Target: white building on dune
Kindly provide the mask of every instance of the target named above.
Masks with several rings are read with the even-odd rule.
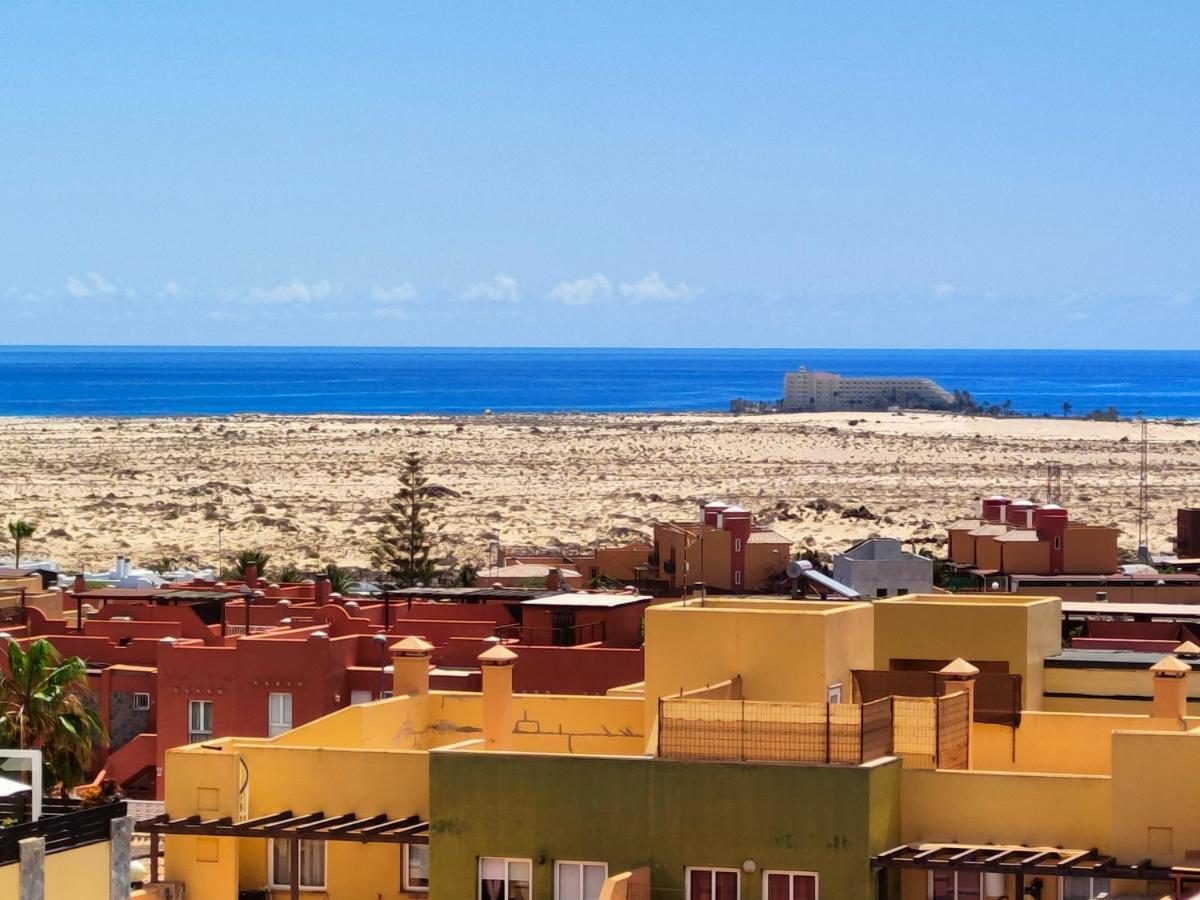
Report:
[[[930,379],[921,377],[846,377],[826,372],[811,372],[803,367],[796,371],[785,374],[783,406],[785,411],[823,411],[885,409],[890,406],[925,408],[947,406],[953,401],[952,395]]]

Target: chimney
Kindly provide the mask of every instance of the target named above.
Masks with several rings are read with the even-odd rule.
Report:
[[[314,586],[315,601],[317,606],[322,606],[328,603],[330,598],[331,588],[330,582],[328,576],[322,574],[318,574],[315,579],[315,588]]]
[[[243,579],[246,585],[253,587],[257,586],[259,575],[257,563],[253,562],[246,562],[244,565]]]
[[[416,636],[407,636],[390,647],[393,670],[393,694],[415,696],[428,694],[430,661],[433,645]]]
[[[548,572],[545,581],[545,586],[547,590],[554,591],[560,590],[561,586],[560,579],[560,569],[552,567]]]
[[[957,658],[938,672],[944,679],[944,694],[949,695],[961,691],[966,693],[968,706],[967,717],[968,730],[967,753],[967,768],[972,770],[974,759],[974,742],[973,738],[975,701],[974,694],[976,677],[981,670],[962,658]]]
[[[1191,671],[1191,665],[1173,656],[1166,656],[1157,663],[1150,667],[1153,677],[1153,695],[1151,717],[1178,720],[1185,718],[1187,714],[1188,676]]]
[[[87,584],[85,575],[81,573],[75,576],[72,591],[77,594],[87,591]]]
[[[483,729],[486,750],[502,750],[508,747],[513,728],[511,720],[513,668],[518,655],[499,643],[477,656],[482,672]]]

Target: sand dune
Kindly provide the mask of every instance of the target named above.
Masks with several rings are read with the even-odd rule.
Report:
[[[447,489],[439,514],[446,542],[462,560],[482,559],[491,539],[518,546],[620,541],[646,534],[655,518],[687,518],[704,498],[738,502],[804,545],[831,552],[872,533],[927,540],[941,539],[944,525],[969,510],[974,497],[995,492],[1045,499],[1047,462],[1063,465],[1063,501],[1079,518],[1124,528],[1124,545],[1133,546],[1139,463],[1138,425],[1051,419],[992,420],[925,414],[870,413],[740,417],[708,415],[542,415],[477,418],[393,417],[269,417],[0,420],[0,519],[25,517],[40,526],[27,552],[54,556],[67,566],[102,566],[121,553],[140,559],[190,555],[207,564],[217,557],[219,528],[226,555],[239,548],[264,547],[280,562],[366,565],[372,538],[406,450],[425,454],[431,480]],[[1151,425],[1152,549],[1167,550],[1177,506],[1200,500],[1200,425]],[[844,518],[843,509],[862,506],[879,519]]]

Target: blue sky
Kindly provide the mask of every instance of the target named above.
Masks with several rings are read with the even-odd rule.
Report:
[[[320,3],[6,3],[0,9],[0,322],[0,342],[745,346],[1193,346],[1200,315],[1200,56],[1196,51],[1200,7],[1194,4],[774,3],[324,4]]]

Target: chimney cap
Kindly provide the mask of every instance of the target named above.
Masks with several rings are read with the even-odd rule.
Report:
[[[329,637],[328,633],[324,631],[319,630],[310,633],[309,638],[311,640],[325,640]]]
[[[390,646],[391,654],[408,657],[428,656],[433,648],[432,644],[415,635],[408,635]]]
[[[939,674],[963,678],[977,676],[980,671],[977,667],[960,657],[955,659],[940,670]]]
[[[1200,656],[1200,646],[1191,641],[1184,641],[1174,648],[1173,653],[1177,656],[1189,657]]]
[[[478,656],[477,660],[483,664],[497,666],[512,665],[518,657],[518,655],[501,644],[498,644],[485,651]]]
[[[1178,678],[1184,676],[1192,671],[1192,667],[1187,663],[1173,656],[1165,656],[1158,662],[1150,667],[1150,671],[1154,672],[1156,677],[1163,677]]]

